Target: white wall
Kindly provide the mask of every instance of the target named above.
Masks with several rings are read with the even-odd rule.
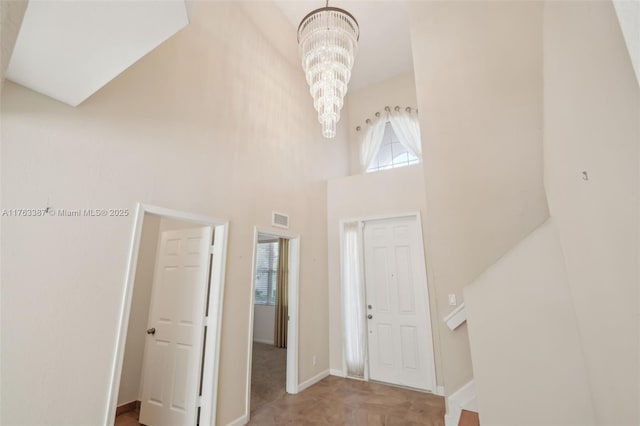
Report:
[[[635,73],[638,82],[640,85],[640,2],[631,0],[612,0],[620,25]]]
[[[640,424],[638,379],[639,369],[638,319],[639,197],[640,90],[612,4],[608,2],[550,2],[545,3],[544,24],[544,125],[545,181],[551,214],[557,222],[566,262],[575,313],[577,317],[598,424],[617,425]],[[582,171],[588,171],[589,181],[582,180]]]
[[[440,316],[446,316],[453,308],[448,305],[447,294],[454,293],[462,300],[462,289],[547,218],[548,214],[543,186],[542,157],[542,2],[506,2],[476,1],[470,2],[411,2],[410,7],[414,69],[423,147],[427,218],[424,222],[426,238],[427,273]],[[442,321],[438,321],[445,392],[448,396],[473,377],[467,329],[448,330]]]
[[[340,220],[386,215],[420,212],[423,228],[428,216],[425,208],[424,183],[422,165],[415,165],[407,167],[329,180],[327,189],[328,197],[327,208],[329,261],[329,315],[330,337],[330,364],[332,370],[343,370],[343,354],[340,267],[340,233],[339,224]],[[433,327],[437,382],[441,385],[440,367],[441,363],[439,348],[438,327]],[[433,286],[429,283],[431,318],[433,324],[439,322],[433,291]]]
[[[406,73],[360,89],[348,92],[345,102],[346,116],[348,125],[350,166],[350,174],[353,175],[362,173],[359,157],[360,153],[360,141],[367,127],[366,122],[367,118],[374,120],[376,112],[383,112],[386,105],[392,108],[396,106],[416,108],[417,104],[414,78],[412,73]],[[362,127],[360,131],[355,130],[358,126]]]
[[[551,219],[526,238],[493,265],[465,289],[467,319],[473,354],[474,379],[478,395],[478,407],[482,424],[535,426],[617,424],[625,423],[596,423],[592,404],[591,391],[581,344],[578,323],[574,312],[568,278],[557,228]]]
[[[275,305],[254,305],[253,341],[263,343],[274,344],[275,315]]]
[[[194,2],[191,24],[141,60],[76,109],[6,82],[2,95],[2,207],[45,207],[48,201],[56,208],[108,207],[133,209],[137,201],[231,220],[224,295],[217,424],[224,425],[244,415],[250,322],[254,226],[269,226],[272,209],[290,214],[291,231],[301,235],[299,377],[300,383],[329,368],[326,214],[326,179],[348,174],[346,131],[341,124],[336,140],[323,140],[299,61],[294,28],[271,3]],[[103,424],[134,217],[90,217],[2,218],[2,424]]]

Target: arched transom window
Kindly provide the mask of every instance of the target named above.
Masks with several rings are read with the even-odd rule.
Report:
[[[361,142],[360,162],[363,172],[372,172],[406,166],[419,163],[421,159],[421,146],[420,131],[417,116],[417,111],[409,107],[402,109],[396,106],[393,111],[388,106],[383,113],[377,113],[374,120],[367,120],[367,126],[363,129],[363,136]]]
[[[387,122],[385,126],[383,138],[377,154],[366,170],[366,172],[371,172],[401,167],[419,163],[421,159],[400,142],[392,127],[391,123]]]

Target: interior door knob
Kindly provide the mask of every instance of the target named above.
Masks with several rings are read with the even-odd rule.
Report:
[[[372,319],[373,317],[370,313],[367,317],[368,319]]]
[[[150,335],[154,335],[156,331],[156,329],[155,328],[151,328],[146,330],[146,333]]]

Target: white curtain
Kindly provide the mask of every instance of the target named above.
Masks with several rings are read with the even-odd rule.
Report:
[[[384,135],[386,123],[389,121],[389,114],[385,112],[385,113],[374,119],[365,130],[361,144],[360,160],[362,169],[362,173],[366,171],[378,154]]]
[[[418,158],[421,158],[421,142],[420,129],[416,110],[399,110],[393,110],[389,115],[389,120],[394,132],[403,146]]]
[[[344,353],[348,376],[363,378],[365,366],[365,336],[365,308],[363,275],[361,265],[361,252],[358,221],[344,224],[342,257],[343,255],[342,269],[343,307]]]

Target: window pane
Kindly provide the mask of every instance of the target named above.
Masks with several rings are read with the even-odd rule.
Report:
[[[419,163],[421,159],[408,151],[399,141],[389,121],[387,122],[385,128],[383,140],[379,151],[376,157],[372,162],[366,172],[370,172],[390,169]]]
[[[268,278],[268,273],[261,271],[256,273],[255,304],[267,304]]]
[[[407,165],[408,163],[408,152],[404,152],[395,156],[393,160],[393,162],[394,166],[401,165]]]
[[[277,298],[277,266],[275,271],[272,272],[272,279],[273,285],[271,291],[270,298],[271,304],[276,304]]]
[[[256,257],[255,286],[255,304],[264,304],[273,305],[276,301],[277,286],[276,282],[278,263],[278,241],[271,242],[262,242],[258,243]]]
[[[378,160],[379,166],[377,167],[381,168],[392,165],[392,155],[391,146],[390,144],[386,144],[381,147],[379,152],[378,155]]]

